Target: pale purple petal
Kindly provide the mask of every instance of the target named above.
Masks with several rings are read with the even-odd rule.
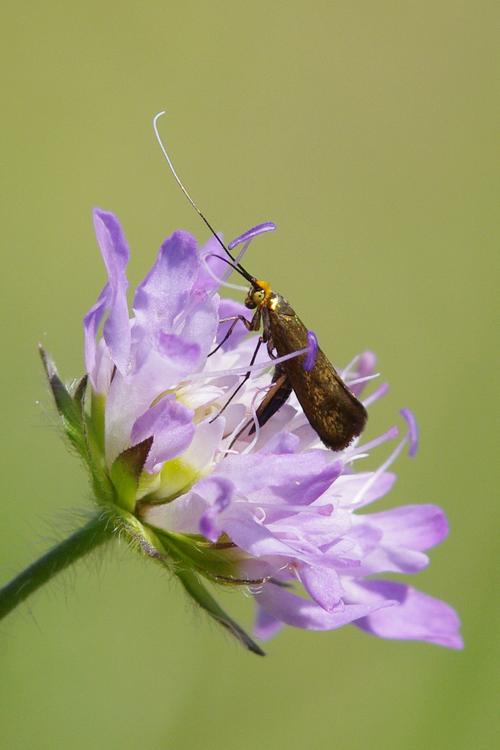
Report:
[[[84,317],[84,346],[86,370],[89,375],[94,390],[97,390],[98,369],[97,356],[97,335],[100,323],[107,307],[109,295],[109,284],[106,285],[101,292],[97,301]]]
[[[448,533],[448,526],[446,517],[443,511],[437,506],[429,504],[421,505],[411,505],[401,506],[387,511],[371,514],[366,517],[371,525],[375,525],[383,531],[383,543],[404,547],[414,550],[425,550],[438,544],[445,539]]]
[[[200,260],[200,265],[198,274],[192,290],[193,295],[198,298],[202,298],[208,293],[213,292],[218,289],[219,284],[215,279],[225,280],[233,271],[223,259],[225,255],[223,249],[216,238],[212,236],[198,252]],[[217,233],[221,240],[223,239],[222,233]],[[210,272],[206,269],[208,264]]]
[[[109,351],[103,338],[98,341],[98,343],[95,354],[95,386],[93,380],[91,380],[95,393],[104,394],[108,391],[115,368],[115,366],[110,356]]]
[[[459,632],[460,622],[456,613],[450,606],[443,602],[406,585],[388,581],[367,581],[357,585],[359,601],[374,604],[390,600],[399,602],[399,606],[386,610],[381,609],[358,621],[356,625],[366,631],[383,638],[426,641],[451,648],[460,649],[464,646]]]
[[[196,370],[206,357],[209,352],[212,348],[218,325],[218,295],[217,299],[213,298],[206,298],[189,305],[183,320],[178,332],[183,337],[186,342],[199,348],[199,356],[197,364],[192,370]]]
[[[267,640],[273,637],[284,627],[284,623],[270,614],[264,609],[257,605],[256,618],[254,626],[254,633],[256,637],[262,640]]]
[[[170,502],[146,506],[142,514],[142,518],[148,523],[166,531],[190,534],[199,534],[199,528],[200,520],[207,507],[207,500],[194,492],[189,492],[181,496]]]
[[[342,469],[342,463],[338,461],[327,466],[322,470],[313,475],[306,478],[294,479],[294,481],[272,486],[273,492],[276,496],[281,497],[289,503],[294,504],[308,505],[321,496],[335,481],[340,476]],[[296,458],[296,454],[290,457],[291,459]]]
[[[341,507],[352,507],[354,501],[365,485],[371,480],[372,474],[365,472],[350,475],[344,474],[337,479],[335,485],[335,492],[339,495]],[[377,477],[376,481],[370,484],[369,488],[363,495],[362,501],[356,503],[356,508],[361,508],[379,499],[387,494],[393,486],[396,479],[396,475],[390,472],[383,472]]]
[[[349,538],[356,541],[360,548],[360,557],[359,564],[354,572],[355,577],[367,576],[387,572],[416,573],[428,565],[428,557],[423,552],[406,548],[389,536],[385,537],[382,529],[376,523],[372,522],[374,513],[369,515],[357,516],[352,516],[353,526],[349,533]]]
[[[139,324],[150,332],[160,330],[166,332],[174,332],[174,324],[176,317],[188,306],[191,291],[198,274],[200,261],[197,252],[195,238],[186,232],[177,231],[164,241],[160,249],[154,266],[136,290],[133,307]]]
[[[136,421],[132,429],[131,441],[134,445],[152,436],[153,442],[145,464],[145,470],[151,473],[158,471],[162,463],[179,455],[189,446],[193,437],[195,430],[192,420],[193,412],[182,404],[176,401],[174,397],[164,397],[154,406],[149,409],[140,417]]]
[[[281,454],[294,454],[298,452],[300,443],[300,438],[296,435],[290,432],[282,431],[272,436],[262,448],[262,453]]]
[[[288,590],[268,583],[263,587],[262,591],[256,594],[256,600],[267,613],[277,619],[291,626],[314,630],[330,630],[335,629],[364,617],[382,607],[389,607],[395,602],[383,600],[368,604],[348,604],[338,607],[330,613],[314,602],[299,597]]]
[[[199,522],[199,532],[214,543],[221,534],[221,529],[219,523],[219,516],[230,503],[234,493],[234,485],[228,480],[222,478],[210,477],[199,482],[196,487],[197,492],[204,497],[208,505]]]
[[[231,539],[242,549],[256,557],[280,556],[289,559],[295,557],[300,558],[301,556],[293,547],[280,540],[275,536],[264,526],[256,522],[253,518],[235,515],[231,517],[224,517],[221,521],[221,526]]]
[[[214,461],[214,456],[219,446],[225,427],[223,417],[213,422],[204,422],[197,425],[196,432],[193,440],[183,455],[183,460],[198,472],[205,471]]]
[[[299,577],[305,588],[313,600],[317,602],[324,610],[331,612],[339,603],[343,593],[343,589],[338,575],[335,570],[322,567],[304,564],[299,567]]]
[[[176,385],[185,373],[172,365],[171,361],[163,357],[153,349],[149,349],[146,359],[139,371],[123,377],[119,372],[115,373],[110,385],[106,401],[106,458],[109,466],[121,451],[130,446],[130,435],[134,423],[148,408],[158,396]]]
[[[171,362],[173,366],[185,372],[194,371],[199,361],[201,353],[200,346],[196,343],[191,343],[187,341],[181,336],[171,333],[160,332],[157,339],[157,349],[160,354]]]
[[[325,491],[339,475],[341,471],[341,464],[323,449],[300,454],[262,454],[258,453],[234,456],[228,456],[218,467],[217,474],[231,479],[243,494],[253,493],[264,490],[276,497],[294,503],[308,504]]]
[[[106,297],[106,307],[108,314],[103,330],[103,337],[113,360],[119,370],[124,373],[128,365],[130,353],[130,325],[126,292],[128,285],[126,274],[126,268],[129,256],[129,250],[120,224],[115,216],[111,213],[94,209],[94,225],[96,234],[108,275],[108,281]]]
[[[412,574],[416,573],[426,568],[429,563],[429,558],[425,553],[394,546],[384,545],[382,542],[379,547],[369,553],[361,560],[359,566],[352,572],[357,578],[390,572]]]

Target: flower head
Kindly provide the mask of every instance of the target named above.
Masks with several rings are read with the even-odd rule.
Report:
[[[417,639],[460,649],[459,621],[452,608],[406,584],[377,577],[389,573],[415,573],[428,566],[427,550],[444,539],[448,529],[444,513],[435,505],[409,505],[368,514],[364,510],[389,492],[396,478],[389,468],[407,444],[412,455],[417,447],[417,426],[411,411],[401,410],[408,429],[400,440],[395,426],[368,443],[359,437],[340,453],[327,449],[309,424],[294,394],[262,427],[254,416],[271,383],[270,371],[274,363],[262,346],[251,368],[256,339],[236,317],[250,314],[241,303],[219,297],[220,282],[227,276],[228,267],[213,255],[217,245],[213,238],[201,250],[188,232],[174,232],[162,245],[152,269],[134,291],[132,317],[128,316],[126,267],[129,253],[122,229],[113,213],[94,211],[95,230],[109,279],[84,321],[86,366],[91,390],[85,406],[83,381],[69,395],[76,417],[64,412],[68,432],[90,467],[97,500],[120,519],[122,528],[144,553],[172,567],[188,592],[211,614],[255,651],[261,649],[224,613],[201,583],[201,577],[223,585],[244,587],[252,593],[257,608],[256,635],[265,640],[285,624],[315,630],[333,629],[349,623],[384,638]],[[340,373],[348,386],[368,406],[385,394],[386,384],[365,397],[365,387],[375,376],[375,356],[366,351]],[[357,470],[368,454],[381,452],[397,441],[376,471]],[[305,368],[312,368],[317,349],[316,337],[308,334],[309,350],[303,351]],[[247,246],[260,231],[269,231],[271,224],[250,231],[230,244]],[[227,403],[247,371],[252,374]],[[48,364],[53,389],[58,377]]]

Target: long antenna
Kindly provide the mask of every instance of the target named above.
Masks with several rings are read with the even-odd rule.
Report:
[[[182,182],[173,165],[172,161],[160,136],[158,128],[158,120],[167,112],[161,111],[153,117],[153,127],[156,139],[172,173],[178,185],[191,205],[195,210],[203,221],[219,244],[235,265],[232,267],[251,283],[255,280],[241,265],[231,253],[202,212],[198,207]]]

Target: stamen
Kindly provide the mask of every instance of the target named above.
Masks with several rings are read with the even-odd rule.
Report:
[[[262,389],[258,389],[254,396],[252,400],[251,407],[252,417],[254,425],[254,430],[255,434],[251,442],[243,449],[242,454],[246,454],[250,452],[255,446],[259,438],[260,430],[260,425],[256,413],[255,402],[258,396],[260,396]]]
[[[235,260],[235,264],[238,265],[241,260],[242,259],[251,243],[251,240],[249,240],[245,243],[244,243],[238,254],[236,255]]]
[[[380,387],[366,398],[362,402],[365,407],[366,408],[382,397],[386,394],[389,388],[389,383],[383,383]]]
[[[378,479],[392,464],[400,454],[405,445],[408,441],[408,436],[405,436],[390,455],[386,461],[376,470],[360,489],[353,500],[351,505],[355,506],[360,504],[368,491]]]
[[[222,455],[227,455],[232,454],[239,455],[239,451],[231,447],[240,433],[248,422],[248,418],[246,414],[243,418],[236,426],[230,434],[224,437],[224,440],[227,441],[230,447],[226,449],[218,451]]]
[[[251,240],[260,234],[276,230],[276,225],[272,222],[265,222],[255,226],[237,237],[228,244],[228,249],[232,250],[238,245]]]
[[[388,441],[396,438],[399,434],[399,430],[397,426],[393,426],[387,431],[381,435],[366,443],[360,446],[356,450],[356,452],[363,452],[371,450],[376,447]]]
[[[415,416],[412,411],[407,408],[401,408],[400,413],[406,421],[408,425],[408,432],[409,446],[408,455],[413,458],[417,453],[419,442],[419,434],[417,422]]]
[[[318,341],[316,336],[313,331],[308,331],[307,334],[308,348],[308,352],[303,364],[303,369],[307,372],[313,369],[315,364],[318,352]]]
[[[220,377],[224,377],[232,375],[244,375],[248,372],[255,372],[262,371],[294,358],[308,353],[308,349],[304,348],[274,359],[252,365],[243,365],[239,367],[219,371],[195,373],[189,376],[190,381],[196,380],[211,379]]]
[[[235,265],[238,265],[240,261],[243,257],[250,244],[250,240],[244,244],[240,251],[235,258]],[[237,270],[228,265],[224,271],[221,277],[221,283],[225,283],[230,276],[233,270]],[[214,296],[218,292],[218,288],[213,288],[215,289],[210,290],[207,295],[209,298]],[[248,288],[241,287],[240,290],[244,290],[246,293]],[[202,260],[209,256],[202,256]],[[212,277],[214,278],[213,272]],[[210,270],[207,272],[210,273]]]
[[[356,453],[346,457],[344,460],[346,464],[351,464],[355,462],[356,461],[366,458],[368,458],[370,454],[368,453],[362,452],[364,453]]]
[[[355,379],[350,381],[346,381],[346,385],[349,387],[363,383],[368,382],[377,378],[380,377],[380,373],[376,373],[374,374],[358,378]]]
[[[208,274],[221,286],[231,289],[246,293],[247,291],[247,287],[230,283],[219,277],[213,272],[208,263],[207,260],[210,257],[218,257],[211,253],[201,258],[201,259]]]
[[[356,366],[361,357],[361,354],[357,354],[344,369],[343,369],[340,374],[345,383],[348,377],[351,372]]]
[[[251,498],[246,498],[243,500],[234,499],[233,504],[245,504],[247,507],[249,503],[256,506],[256,509],[260,509],[265,513],[264,509],[266,508],[278,511],[282,513],[290,510],[301,514],[313,516],[331,516],[334,510],[334,505],[330,503],[326,503],[315,506],[311,506],[296,504],[290,504],[278,505],[278,503],[257,501],[252,502]]]

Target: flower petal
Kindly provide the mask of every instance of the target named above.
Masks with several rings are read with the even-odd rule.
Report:
[[[347,604],[329,613],[316,603],[297,596],[288,590],[271,584],[266,584],[260,593],[255,594],[256,600],[269,615],[291,626],[314,630],[330,630],[335,629],[364,617],[378,609],[392,606],[394,602],[387,600],[383,600],[367,604]]]
[[[265,527],[249,516],[245,518],[243,514],[229,516],[225,515],[220,522],[221,527],[237,546],[256,557],[280,556],[289,559],[302,557],[299,552],[275,536]],[[254,509],[258,511],[258,505]]]
[[[399,546],[414,550],[426,550],[438,544],[445,539],[448,533],[448,526],[446,517],[442,509],[434,505],[427,504],[423,505],[406,505],[382,512],[370,514],[367,518],[370,524],[376,526],[383,531],[383,544]]]
[[[109,312],[103,328],[103,336],[114,363],[121,372],[125,372],[128,364],[130,353],[130,325],[126,292],[128,285],[126,274],[126,268],[129,256],[129,251],[119,220],[111,213],[97,209],[94,212],[94,224],[96,235],[108,274],[108,280],[105,306]],[[94,318],[94,324],[98,321]]]
[[[97,385],[99,370],[97,352],[97,342],[96,338],[101,321],[107,308],[109,296],[110,296],[108,283],[101,292],[96,302],[87,313],[84,318],[84,351],[86,370],[89,375],[94,390],[98,390]]]
[[[192,420],[193,412],[183,405],[176,401],[174,397],[165,397],[139,417],[132,428],[131,438],[132,444],[137,444],[149,437],[153,437],[153,442],[145,464],[145,470],[153,474],[160,469],[162,463],[179,455],[188,447],[192,440],[195,430]]]
[[[315,601],[324,609],[330,612],[338,605],[342,597],[343,591],[338,574],[334,570],[318,566],[304,565],[299,566],[299,577],[305,588],[311,597]]]
[[[198,297],[202,297],[208,292],[217,290],[220,285],[216,280],[216,277],[222,281],[228,277],[233,271],[222,258],[214,256],[223,256],[223,251],[219,241],[212,235],[198,253],[200,260],[199,272],[193,287],[193,294]],[[206,269],[208,264],[210,272]],[[222,233],[220,237],[222,241]]]
[[[199,357],[194,370],[200,366],[212,347],[218,325],[218,294],[214,297],[210,298],[205,298],[193,304],[191,304],[186,313],[180,333],[186,342],[199,348]]]
[[[373,474],[372,472],[361,472],[356,474],[344,474],[336,480],[334,488],[340,499],[339,504],[342,507],[352,507],[353,501],[367,483],[370,482]],[[386,495],[392,487],[396,479],[396,474],[389,472],[382,472],[363,495],[362,502],[356,504],[356,509],[363,507],[373,502]]]
[[[254,632],[256,637],[262,640],[268,640],[278,633],[283,628],[284,623],[271,615],[271,614],[261,607],[257,605],[256,620],[254,626]]]
[[[150,505],[144,508],[142,514],[142,518],[148,523],[166,531],[195,534],[199,534],[199,528],[200,518],[207,509],[207,501],[195,492],[189,492],[177,498],[171,502]]]
[[[185,372],[191,370],[195,370],[200,358],[201,351],[200,346],[196,343],[191,343],[187,341],[181,336],[175,334],[160,332],[158,339],[158,351],[176,367]]]
[[[355,623],[361,629],[383,638],[425,641],[456,649],[463,649],[463,641],[459,633],[460,621],[454,609],[445,603],[404,584],[387,581],[365,581],[356,585],[356,600],[371,604],[380,603],[388,600],[397,601],[400,605],[389,610],[382,609],[369,615]]]
[[[136,289],[133,306],[139,325],[149,332],[158,331],[174,332],[174,323],[176,318],[187,307],[190,297],[190,293],[199,271],[199,258],[197,252],[195,238],[186,232],[177,231],[163,242],[154,265],[143,281]]]
[[[246,495],[260,491],[279,500],[293,503],[308,504],[321,495],[341,473],[341,464],[323,449],[299,454],[276,454],[258,453],[234,456],[228,456],[218,469],[218,474],[232,479],[242,494]]]
[[[199,522],[199,529],[200,533],[213,542],[216,542],[222,532],[218,522],[219,516],[222,512],[231,502],[234,492],[234,485],[228,480],[221,478],[211,477],[201,480],[197,485],[197,490],[205,499],[208,505]]]

